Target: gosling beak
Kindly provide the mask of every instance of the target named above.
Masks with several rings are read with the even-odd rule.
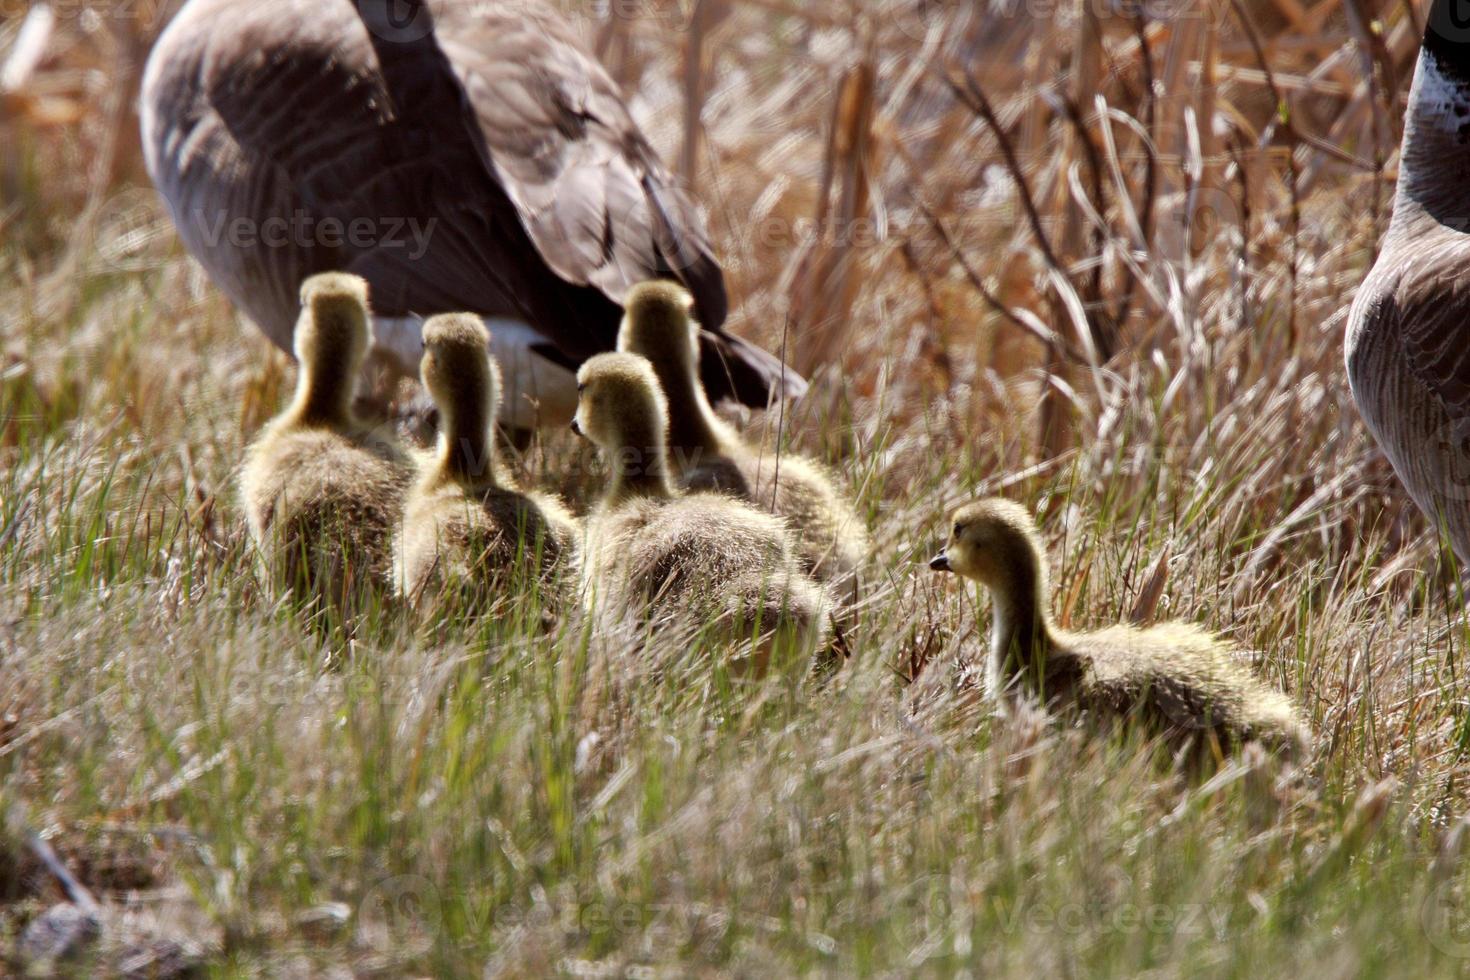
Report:
[[[929,565],[930,569],[935,571],[948,572],[952,570],[947,554],[942,551],[930,560]]]
[[[575,416],[570,423],[570,428],[573,433],[579,436],[583,435],[582,430]]]

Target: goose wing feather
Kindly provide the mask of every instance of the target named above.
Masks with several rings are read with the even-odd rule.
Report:
[[[656,276],[676,277],[694,293],[702,323],[717,330],[727,313],[723,281],[697,210],[665,169],[632,118],[615,82],[556,16],[531,8],[512,20],[463,17],[460,7],[445,7],[440,36],[485,141],[495,173],[544,259],[567,281],[594,285],[618,302],[635,283]]]
[[[1353,313],[1355,335],[1396,338],[1409,372],[1442,407],[1452,420],[1470,420],[1470,278],[1463,273],[1470,264],[1470,240],[1449,245],[1458,255],[1441,254],[1431,259],[1388,263],[1388,276],[1366,285]]]
[[[1458,419],[1470,418],[1470,278],[1465,275],[1466,263],[1445,264],[1428,263],[1421,266],[1411,267],[1395,292],[1392,312],[1399,319],[1401,337],[1411,370],[1442,402],[1451,416]]]

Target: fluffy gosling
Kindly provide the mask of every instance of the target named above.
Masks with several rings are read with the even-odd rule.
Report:
[[[431,316],[424,327],[421,381],[437,406],[440,421],[436,450],[421,459],[418,476],[408,493],[395,553],[395,580],[402,594],[414,603],[425,597],[459,596],[465,610],[478,611],[509,582],[517,568],[531,570],[533,578],[548,580],[560,560],[573,551],[580,529],[561,501],[547,495],[521,491],[499,461],[492,429],[501,398],[501,376],[497,363],[488,355],[489,336],[479,317],[467,314]]]
[[[1210,734],[1227,750],[1238,743],[1255,742],[1298,758],[1310,749],[1310,733],[1289,698],[1263,684],[1233,658],[1231,646],[1192,624],[1171,622],[1144,629],[1121,625],[1090,633],[1072,633],[1054,627],[1048,609],[1047,565],[1036,524],[1028,511],[1012,502],[992,497],[957,509],[947,546],[929,564],[934,570],[952,572],[986,585],[993,599],[993,624],[987,678],[990,690],[1001,695],[1022,684],[1046,701],[1071,702],[1100,713],[1142,721],[1177,743],[1198,731]]]
[[[269,571],[304,597],[325,596],[343,604],[366,588],[388,585],[392,534],[410,472],[406,456],[386,432],[358,419],[352,409],[359,373],[371,345],[366,282],[355,276],[330,272],[308,278],[301,286],[302,309],[293,335],[299,374],[294,398],[288,408],[266,425],[247,451],[241,478],[241,493],[249,531]]]
[[[853,575],[869,549],[866,528],[850,504],[839,494],[820,464],[801,456],[783,452],[779,458],[750,446],[741,435],[712,411],[699,374],[699,327],[692,317],[693,299],[683,287],[668,281],[648,281],[635,286],[626,297],[617,348],[649,359],[667,398],[670,424],[668,441],[675,478],[688,490],[717,490],[772,506],[776,513],[787,519],[796,535],[799,555],[805,568],[823,580],[834,581]]]
[[[761,673],[775,642],[794,643],[805,649],[825,635],[829,605],[825,591],[800,569],[784,522],[727,495],[707,492],[686,493],[673,483],[667,466],[668,403],[648,360],[628,353],[598,354],[583,364],[578,375],[579,404],[572,428],[595,444],[611,466],[610,486],[588,517],[582,564],[583,592],[590,613],[605,627],[630,618],[639,624],[663,617],[700,625],[718,621],[721,633],[736,639],[777,628],[775,633],[751,653],[750,672]]]

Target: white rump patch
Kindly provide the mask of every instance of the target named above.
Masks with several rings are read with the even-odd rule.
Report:
[[[514,428],[529,429],[568,424],[575,410],[577,399],[575,373],[533,351],[533,346],[547,342],[544,337],[524,322],[503,318],[484,318],[483,322],[491,337],[491,353],[500,365],[503,377],[501,421]],[[375,349],[390,356],[404,372],[416,377],[422,352],[422,317],[374,317]]]

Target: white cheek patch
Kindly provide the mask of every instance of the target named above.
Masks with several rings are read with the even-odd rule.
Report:
[[[1445,131],[1458,134],[1470,132],[1470,92],[1463,83],[1440,70],[1435,54],[1425,49],[1420,60],[1413,108],[1415,114]]]

